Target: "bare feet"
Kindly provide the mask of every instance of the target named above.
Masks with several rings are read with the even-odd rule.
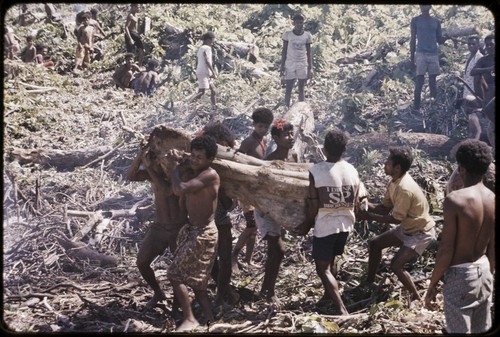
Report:
[[[198,321],[196,319],[194,320],[184,320],[180,326],[176,329],[176,332],[187,332],[192,330],[196,328],[200,325]]]

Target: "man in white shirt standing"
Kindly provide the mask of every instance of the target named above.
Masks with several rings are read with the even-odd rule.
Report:
[[[293,30],[283,33],[283,45],[280,72],[281,77],[285,79],[285,104],[288,109],[290,107],[291,93],[297,79],[298,81],[298,89],[299,101],[304,101],[304,89],[307,79],[312,78],[313,74],[311,51],[312,36],[310,32],[304,30],[304,17],[297,13],[293,18],[293,22],[294,26]]]
[[[479,49],[479,38],[475,36],[468,37],[467,45],[470,53],[465,66],[464,79],[468,86],[476,92],[472,93],[467,86],[464,86],[463,95],[464,100],[469,95],[473,96],[477,95],[480,83],[479,84],[480,78],[479,76],[472,76],[470,73],[478,61],[483,55]]]
[[[212,46],[215,40],[215,36],[213,32],[207,32],[202,36],[203,44],[199,49],[197,55],[197,65],[196,74],[198,79],[199,89],[198,93],[193,97],[193,101],[198,99],[202,97],[206,89],[210,89],[211,93],[211,103],[214,108],[216,104],[216,94],[215,87],[210,78],[216,78],[217,75],[213,66],[212,61]]]

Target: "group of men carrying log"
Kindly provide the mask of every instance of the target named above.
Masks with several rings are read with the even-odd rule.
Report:
[[[174,291],[173,315],[178,318],[180,306],[184,317],[177,331],[189,331],[200,325],[192,310],[188,287],[192,289],[201,308],[206,324],[215,320],[207,291],[210,274],[217,285],[216,306],[224,303],[235,306],[240,296],[231,286],[231,221],[227,213],[235,207],[237,196],[229,195],[226,186],[231,183],[231,172],[222,170],[217,158],[235,146],[235,137],[223,123],[210,124],[194,136],[178,136],[175,129],[158,125],[142,145],[127,174],[130,180],[150,180],[155,196],[156,216],[140,248],[137,264],[142,275],[154,291],[153,297],[146,307],[150,308],[166,298],[150,266],[151,262],[169,246],[174,258],[166,273]],[[308,187],[296,198],[303,199],[302,218],[294,225],[285,227],[273,218],[273,214],[254,207],[255,221],[259,234],[268,243],[264,277],[261,290],[255,297],[265,299],[274,310],[279,310],[281,304],[275,291],[276,278],[286,249],[282,240],[283,229],[299,235],[306,235],[314,227],[312,255],[318,275],[324,287],[324,294],[318,303],[330,302],[342,316],[348,314],[339,291],[335,258],[342,255],[356,221],[365,220],[395,224],[394,228],[369,240],[369,258],[367,275],[359,290],[372,290],[384,248],[400,247],[390,263],[392,270],[410,294],[411,300],[422,300],[405,266],[424,252],[431,241],[436,239],[435,223],[429,213],[429,206],[423,191],[408,173],[413,161],[411,149],[407,147],[391,147],[383,169],[391,178],[380,205],[370,203],[364,186],[355,167],[342,159],[348,140],[344,131],[332,130],[326,134],[323,150],[327,160],[304,164],[303,168],[308,176]],[[494,257],[495,194],[483,185],[482,179],[492,161],[491,148],[481,140],[467,139],[459,146],[456,156],[463,187],[448,194],[443,205],[444,222],[435,266],[425,298],[425,307],[433,308],[438,282],[444,277],[444,302],[447,332],[484,332],[490,328]],[[274,120],[272,113],[268,108],[258,108],[253,113],[254,129],[240,149],[261,155],[265,162],[289,164],[297,161],[297,155],[292,149],[297,131],[292,124],[283,119]],[[276,149],[267,154],[267,134],[270,128]],[[234,151],[232,156],[247,156]]]

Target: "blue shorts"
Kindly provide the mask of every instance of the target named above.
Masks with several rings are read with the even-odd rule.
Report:
[[[313,237],[313,243],[312,256],[314,260],[325,261],[331,261],[335,256],[343,254],[345,245],[349,234],[349,232],[341,232],[333,234],[324,237],[319,238],[317,237]]]

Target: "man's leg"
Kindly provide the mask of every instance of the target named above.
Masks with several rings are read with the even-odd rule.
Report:
[[[420,299],[420,297],[414,283],[413,282],[410,275],[407,271],[403,269],[405,264],[413,259],[419,255],[412,249],[408,247],[402,246],[392,259],[391,266],[392,270],[398,278],[403,284],[406,289],[411,293],[411,300],[415,300]]]
[[[206,289],[202,290],[195,290],[193,289],[195,296],[195,297],[199,304],[201,308],[204,315],[205,320],[206,320],[205,324],[208,324],[214,322],[214,318],[212,310],[211,305]]]
[[[239,300],[239,296],[230,285],[230,280],[232,272],[231,267],[232,239],[231,226],[218,229],[218,261],[214,262],[214,267],[218,265],[216,278],[217,286],[217,292],[215,300],[215,304],[222,304],[222,303],[226,297],[229,304],[234,304]]]
[[[342,315],[347,315],[348,312],[344,304],[340,295],[338,286],[338,282],[335,278],[331,272],[331,264],[335,260],[335,256],[330,263],[330,261],[325,261],[315,260],[316,268],[317,273],[320,278],[325,289],[325,294],[327,294],[330,299],[332,299],[335,305]]]
[[[387,232],[383,233],[369,241],[369,254],[368,271],[366,281],[369,283],[374,283],[375,279],[376,272],[381,261],[382,255],[382,249],[393,246],[399,246],[403,243],[396,235],[392,230]]]
[[[261,290],[261,293],[265,294],[268,301],[271,301],[279,305],[279,301],[275,295],[275,287],[276,281],[279,271],[280,266],[284,256],[285,248],[280,236],[271,236],[267,235],[266,239],[268,243],[267,253],[267,257],[265,265],[265,273],[263,282]]]
[[[429,83],[430,97],[434,98],[434,100],[437,96],[437,83],[436,79],[437,75],[429,75]]]
[[[209,88],[210,86],[211,96],[211,102],[212,106],[215,106],[217,102],[216,99],[216,90],[214,85],[212,84],[214,83],[210,83],[210,84]]]
[[[196,319],[194,315],[191,307],[191,303],[188,292],[187,287],[183,284],[177,281],[170,280],[173,288],[174,294],[177,299],[180,303],[183,314],[183,321],[181,325],[175,330],[178,332],[189,331],[199,326],[199,322]]]
[[[417,75],[416,78],[414,94],[414,102],[413,107],[415,110],[419,110],[420,109],[421,99],[421,94],[423,87],[425,78],[424,75]]]
[[[285,90],[285,105],[288,109],[290,106],[291,96],[292,90],[295,84],[295,79],[290,79],[292,80],[285,80],[286,85]]]
[[[150,301],[146,304],[146,308],[152,308],[160,301],[166,299],[165,294],[161,288],[155,276],[155,274],[151,266],[152,261],[159,255],[154,248],[153,241],[152,243],[151,237],[146,236],[145,240],[141,244],[137,257],[136,264],[142,277],[152,289],[154,293]]]
[[[299,101],[302,102],[305,100],[305,96],[304,91],[305,85],[307,81],[307,79],[299,79],[298,82],[298,93]]]

